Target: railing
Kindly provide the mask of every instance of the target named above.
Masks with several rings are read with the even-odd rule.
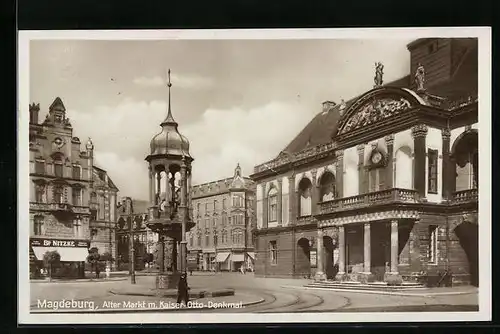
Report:
[[[67,203],[39,203],[31,202],[30,205],[30,210],[49,211],[72,211],[72,205]]]
[[[384,204],[397,203],[416,203],[418,200],[418,194],[416,190],[394,188],[350,197],[342,198],[320,203],[320,214],[331,213],[337,211],[342,211]]]
[[[458,191],[453,194],[453,202],[457,203],[461,203],[474,202],[478,201],[478,189],[468,189],[466,190]]]

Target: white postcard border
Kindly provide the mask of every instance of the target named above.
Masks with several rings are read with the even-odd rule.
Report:
[[[491,140],[491,27],[446,27],[444,28],[356,28],[322,29],[228,30],[100,30],[86,31],[82,30],[50,31],[20,31],[18,42],[18,209],[18,316],[19,324],[84,324],[99,323],[134,324],[162,323],[166,324],[185,323],[287,323],[310,322],[400,322],[465,321],[491,321]],[[260,314],[252,313],[168,313],[85,314],[30,314],[29,245],[29,194],[28,107],[30,102],[29,49],[30,40],[78,39],[113,40],[218,39],[374,39],[422,38],[425,37],[477,37],[479,41],[479,145],[483,150],[479,157],[481,166],[479,196],[484,201],[479,201],[479,255],[479,312],[414,312],[394,313],[384,312],[362,313],[301,313],[299,318],[295,313]]]

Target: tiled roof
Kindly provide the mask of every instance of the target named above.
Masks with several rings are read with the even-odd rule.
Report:
[[[451,101],[462,98],[469,95],[477,95],[478,87],[477,77],[478,59],[478,50],[477,45],[470,47],[460,62],[449,80],[433,87],[429,87],[428,93],[446,98]],[[337,131],[338,125],[340,118],[339,110],[340,104],[337,104],[327,112],[321,112],[316,115],[294,139],[287,145],[283,151],[290,153],[296,153],[307,148],[331,142]],[[407,75],[401,78],[383,85],[387,87],[410,88],[412,75]],[[346,102],[346,109],[360,97],[358,96]]]

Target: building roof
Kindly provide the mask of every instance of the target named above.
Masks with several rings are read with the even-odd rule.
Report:
[[[478,79],[477,75],[478,63],[478,48],[477,43],[472,43],[461,59],[452,73],[450,79],[428,89],[429,94],[438,96],[452,101],[472,95],[477,95],[478,88]],[[285,147],[283,151],[291,154],[299,152],[310,147],[330,143],[336,135],[340,119],[340,104],[337,104],[328,111],[324,111],[317,114],[289,144]],[[412,75],[408,75],[383,85],[385,87],[410,88]],[[353,98],[345,102],[345,109],[346,109],[362,95]],[[409,44],[410,48],[426,40],[427,39],[421,39]]]

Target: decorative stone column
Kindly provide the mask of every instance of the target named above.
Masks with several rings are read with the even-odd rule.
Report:
[[[318,228],[318,233],[316,246],[317,250],[317,268],[316,273],[314,279],[317,281],[323,281],[327,279],[326,275],[324,271],[324,255],[323,234],[323,230],[320,228]]]
[[[394,187],[394,163],[393,165],[394,159],[394,136],[395,135],[391,134],[385,137],[385,141],[387,146],[387,160],[386,173],[387,171],[386,180],[386,184],[388,189],[390,189]]]
[[[415,126],[411,128],[411,134],[414,140],[414,150],[415,154],[414,167],[414,186],[418,193],[421,200],[425,200],[426,194],[426,138],[428,131],[428,127],[424,124],[420,124]]]
[[[295,189],[295,175],[292,175],[288,177],[289,183],[289,221],[291,225],[295,225],[297,220],[297,195]]]
[[[296,252],[297,244],[296,246],[295,227],[297,219],[297,210],[296,212],[297,204],[295,188],[295,174],[291,174],[293,175],[288,176],[289,192],[289,223],[291,226],[291,232],[292,236],[291,240],[292,258],[292,277],[295,277],[296,269]]]
[[[161,202],[160,202],[161,184],[161,175],[159,171],[156,175],[157,180],[157,184],[155,192],[155,200],[154,204],[159,206]]]
[[[364,235],[363,233],[364,239],[364,271],[362,275],[360,275],[360,278],[365,282],[370,282],[374,280],[374,277],[371,272],[371,236],[370,223],[365,223],[364,226]]]
[[[277,219],[278,225],[282,225],[283,224],[282,219],[282,180],[283,179],[279,178],[277,180],[278,187],[277,188]]]
[[[186,237],[187,229],[187,225],[189,218],[189,209],[187,203],[188,198],[187,179],[187,166],[184,158],[181,164],[181,178],[180,183],[181,189],[179,210],[181,214],[179,216],[181,220],[181,230],[180,253],[180,273],[187,273],[187,242]]]
[[[343,161],[344,152],[343,150],[339,150],[337,151],[336,152],[336,181],[337,185],[336,190],[337,188],[337,194],[336,198],[342,198],[343,196],[343,172],[344,174]]]
[[[345,230],[344,226],[340,225],[338,229],[339,247],[339,271],[336,276],[335,279],[339,281],[343,281],[344,280],[346,275],[345,266]]]
[[[402,282],[402,278],[398,271],[399,247],[399,237],[398,220],[391,220],[391,257],[390,272],[385,274],[384,280],[391,285],[400,285]]]
[[[361,194],[367,193],[368,191],[366,184],[366,171],[364,167],[364,158],[365,144],[361,144],[357,146],[358,160],[358,193]]]
[[[450,181],[453,173],[450,169],[450,141],[451,133],[449,129],[442,129],[442,172],[441,170],[442,178],[441,176],[442,184],[442,196],[445,201],[451,199],[450,186]]]
[[[154,172],[152,167],[150,165],[148,169],[149,173],[149,203],[153,204],[154,202],[155,195],[154,184]]]

